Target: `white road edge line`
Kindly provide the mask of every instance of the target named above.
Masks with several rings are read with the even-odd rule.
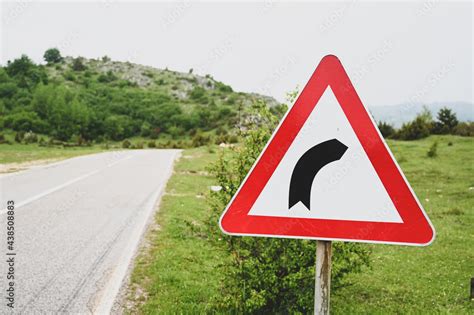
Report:
[[[99,172],[104,169],[97,169],[66,182],[62,184],[47,190],[41,193],[27,199],[16,204],[15,205],[15,210],[32,202],[37,200],[66,187],[77,182],[89,177]],[[131,155],[111,163],[107,165],[107,168],[111,167],[119,162],[132,158],[133,156]],[[8,210],[5,208],[0,211],[0,215],[6,214]]]
[[[123,282],[126,278],[129,268],[133,262],[133,259],[137,250],[143,235],[145,232],[149,222],[154,218],[152,216],[155,212],[155,210],[159,204],[166,185],[173,172],[175,163],[179,158],[181,153],[179,150],[174,158],[170,169],[163,182],[149,200],[145,207],[146,209],[140,220],[131,234],[129,238],[129,241],[120,260],[114,269],[108,282],[102,290],[104,292],[93,312],[95,314],[111,314],[112,309]]]

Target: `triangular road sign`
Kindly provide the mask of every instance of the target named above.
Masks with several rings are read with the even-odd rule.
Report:
[[[416,245],[428,245],[433,241],[435,232],[426,214],[388,148],[376,126],[358,96],[346,73],[337,57],[330,55],[323,58],[308,82],[279,125],[220,219],[220,227],[226,234],[291,238],[297,238]]]

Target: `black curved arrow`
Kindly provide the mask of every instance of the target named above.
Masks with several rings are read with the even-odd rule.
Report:
[[[289,209],[294,205],[300,201],[310,210],[310,205],[311,189],[314,178],[321,168],[330,163],[339,160],[346,151],[348,147],[336,139],[332,139],[316,145],[303,154],[296,164],[293,171],[291,178],[289,190]]]

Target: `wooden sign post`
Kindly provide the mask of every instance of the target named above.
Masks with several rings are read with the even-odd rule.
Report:
[[[319,315],[329,315],[330,297],[331,268],[332,248],[332,241],[321,241],[317,240],[316,257],[315,287],[315,297],[314,314]]]

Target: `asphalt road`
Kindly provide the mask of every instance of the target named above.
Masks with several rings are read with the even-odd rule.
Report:
[[[14,283],[15,297],[14,312],[27,314],[40,313],[105,313],[109,312],[147,222],[172,170],[173,161],[179,154],[178,150],[131,150],[129,151],[109,152],[75,158],[51,165],[0,177],[0,241],[1,251],[0,268],[1,298],[0,313],[10,312],[6,299],[9,282],[7,275],[9,270],[7,253],[14,252]],[[8,200],[14,200],[16,205],[14,222],[15,236],[13,251],[7,250],[7,216],[6,209]]]

